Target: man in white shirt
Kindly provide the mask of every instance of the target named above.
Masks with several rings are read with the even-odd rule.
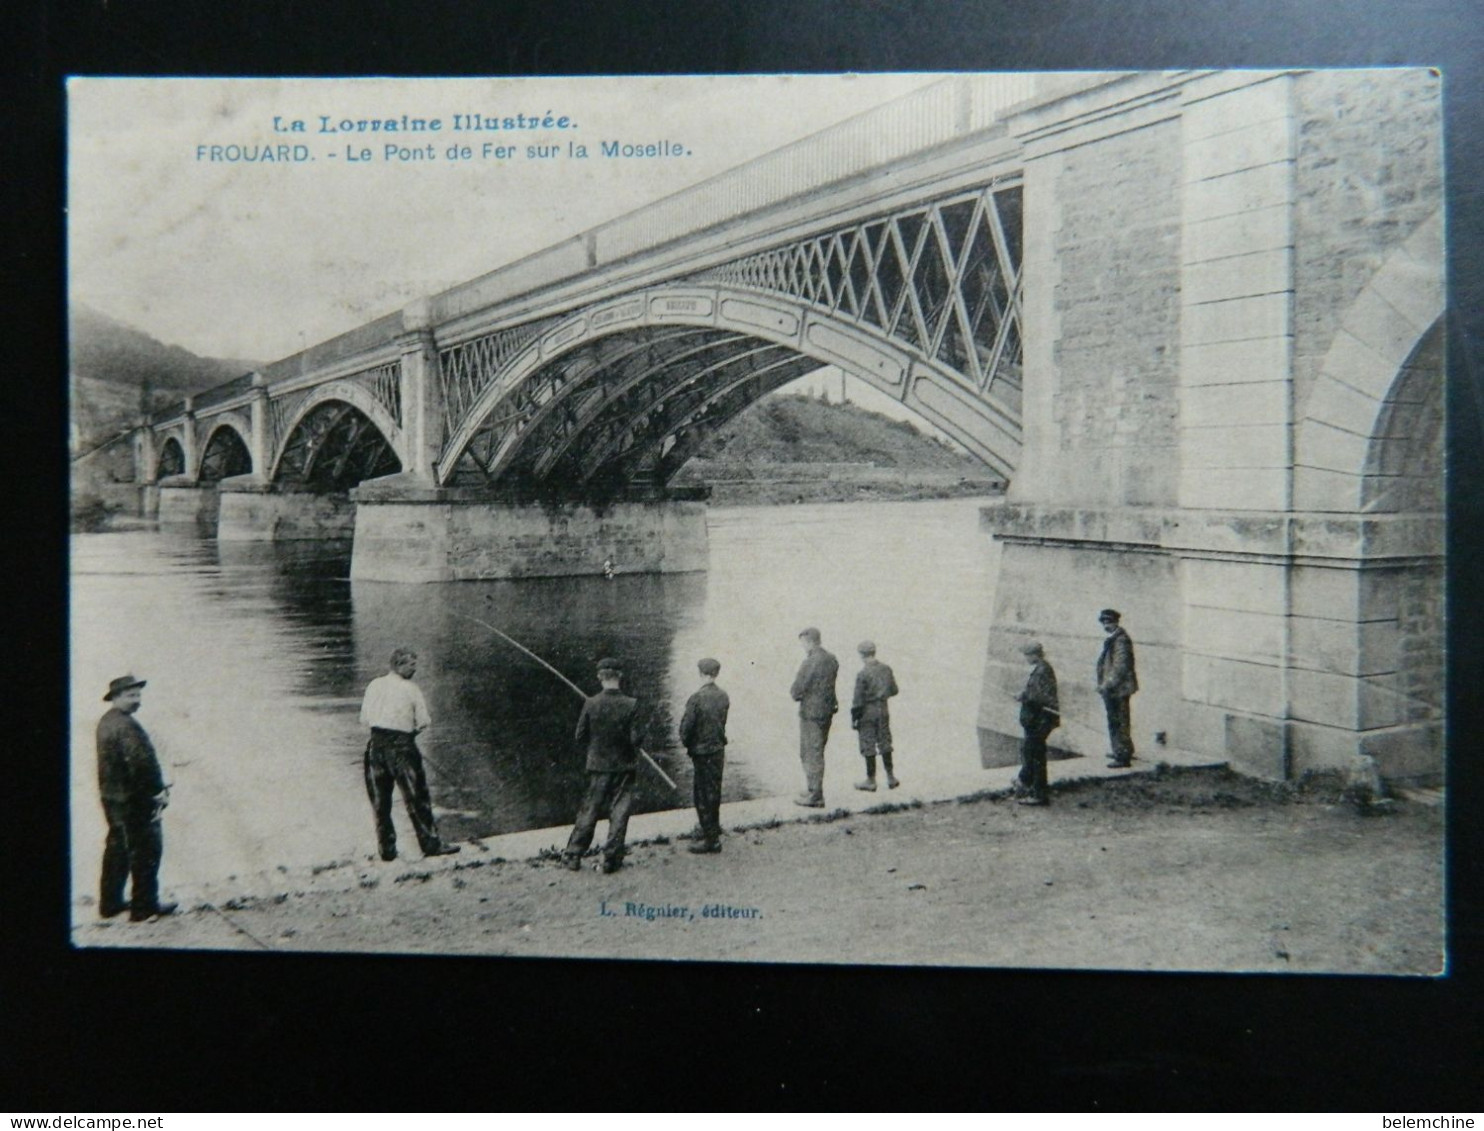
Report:
[[[430,724],[431,718],[421,689],[411,680],[417,668],[417,653],[410,648],[398,648],[392,653],[389,672],[368,684],[359,719],[372,729],[364,760],[365,785],[373,808],[381,859],[389,861],[396,858],[396,836],[391,817],[393,784],[399,787],[424,857],[458,853],[460,846],[444,844],[437,831],[416,736]]]

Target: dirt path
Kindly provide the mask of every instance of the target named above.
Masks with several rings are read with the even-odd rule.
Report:
[[[340,890],[289,889],[274,896],[239,900],[150,924],[86,923],[73,932],[77,945],[428,953],[1174,970],[1322,971],[1430,974],[1442,967],[1442,808],[1398,801],[1367,812],[1334,796],[1273,788],[1215,769],[1158,777],[1068,785],[1045,810],[1018,806],[1002,796],[732,832],[720,856],[691,856],[685,842],[638,845],[620,874],[568,873],[550,860],[495,862],[470,851],[433,871],[411,862],[363,862],[344,872]]]

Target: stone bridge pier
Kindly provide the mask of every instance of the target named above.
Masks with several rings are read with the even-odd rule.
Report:
[[[1243,771],[1278,780],[1331,769],[1363,779],[1435,779],[1442,771],[1443,656],[1442,547],[1443,242],[1438,78],[1417,72],[1236,73],[1102,81],[1023,108],[1011,126],[1025,147],[1025,451],[1005,504],[984,511],[984,528],[1004,546],[979,719],[985,764],[1012,762],[1018,733],[1013,696],[1026,677],[1018,645],[1038,638],[1060,676],[1065,725],[1051,739],[1067,751],[1101,758],[1109,748],[1092,669],[1100,647],[1099,608],[1116,607],[1136,644],[1141,689],[1131,702],[1137,757],[1157,762],[1165,746],[1226,758]]]

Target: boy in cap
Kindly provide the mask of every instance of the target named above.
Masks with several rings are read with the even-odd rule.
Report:
[[[1100,611],[1098,619],[1106,635],[1096,666],[1098,692],[1104,700],[1111,750],[1108,763],[1109,768],[1126,768],[1130,766],[1135,750],[1131,734],[1130,698],[1138,689],[1133,643],[1128,634],[1121,626],[1121,614],[1116,610],[1109,608]]]
[[[721,664],[708,656],[697,663],[703,684],[687,701],[679,728],[680,737],[693,764],[693,796],[702,838],[690,846],[688,852],[700,854],[721,852],[721,829],[719,817],[729,697],[716,683]]]
[[[160,817],[170,797],[153,745],[144,729],[133,717],[141,705],[144,681],[128,675],[112,680],[103,701],[112,704],[97,726],[96,739],[100,794],[108,828],[102,863],[99,912],[104,919],[119,915],[127,906],[132,922],[174,913],[177,905],[158,902],[158,871],[163,847]],[[125,880],[131,880],[130,901],[124,902]]]
[[[1016,698],[1020,703],[1019,721],[1024,733],[1021,749],[1020,789],[1025,794],[1020,799],[1020,804],[1038,806],[1049,804],[1049,791],[1047,779],[1047,737],[1060,723],[1057,682],[1054,670],[1046,660],[1042,644],[1033,640],[1020,648],[1031,668],[1025,688]]]
[[[858,790],[876,791],[876,758],[880,755],[886,774],[888,788],[895,789],[901,782],[894,776],[892,758],[893,748],[887,699],[899,693],[891,667],[876,659],[876,645],[868,639],[857,646],[863,665],[856,678],[851,711],[851,725],[858,733],[860,752],[866,763],[866,778],[853,786]]]
[[[609,831],[603,850],[602,872],[613,873],[621,868],[625,850],[626,827],[634,804],[633,784],[641,736],[638,702],[620,692],[622,670],[618,660],[606,658],[599,660],[597,671],[602,690],[585,701],[575,731],[576,742],[585,748],[588,787],[562,858],[563,866],[572,871],[581,870],[581,858],[592,842],[601,809],[609,810]]]

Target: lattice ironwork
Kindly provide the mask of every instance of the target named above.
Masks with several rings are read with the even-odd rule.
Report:
[[[698,372],[663,383],[648,391],[648,405],[626,405],[624,413],[604,423],[595,442],[574,453],[574,476],[584,485],[603,480],[619,483],[643,478],[660,485],[671,479],[714,431],[762,396],[818,367],[818,362],[791,349],[769,343],[757,342]]]
[[[662,484],[673,478],[693,456],[697,455],[710,437],[766,394],[786,385],[818,367],[816,360],[800,355],[771,359],[742,376],[722,384],[702,387],[676,404],[669,426],[662,431],[648,435],[633,448],[641,453],[638,465],[652,464],[652,479]]]
[[[298,412],[310,395],[310,389],[300,391],[271,399],[269,419],[273,450],[277,451],[281,448],[288,429]]]
[[[401,361],[398,359],[383,365],[354,374],[348,380],[368,392],[377,403],[383,407],[398,426],[402,427],[401,388]]]
[[[278,481],[297,484],[319,491],[344,491],[366,479],[392,474],[401,470],[401,465],[389,441],[366,415],[351,405],[338,401],[326,401],[306,414],[294,429],[285,446],[276,477]]]
[[[165,440],[160,448],[156,470],[156,480],[184,474],[186,470],[184,450],[180,442],[173,436]]]
[[[902,342],[919,354],[945,365],[984,394],[1018,396],[1022,361],[1021,298],[1022,188],[986,186],[742,258],[700,274],[696,281],[718,282],[790,295],[840,318]]]
[[[651,332],[636,340],[621,334],[583,344],[534,373],[497,406],[463,450],[452,478],[457,482],[489,484],[497,482],[509,457],[534,429],[542,428],[544,441],[556,444],[575,434],[590,405],[605,398],[614,381],[623,379],[632,366],[647,367],[655,349],[668,350],[668,344],[694,338],[700,331],[679,326]]]
[[[251,455],[247,446],[234,428],[223,426],[215,430],[203,451],[199,479],[203,481],[218,481],[225,478],[249,473],[253,470]]]
[[[445,435],[452,435],[463,421],[467,413],[512,358],[560,319],[550,318],[503,329],[439,351],[439,375],[443,396]]]
[[[733,362],[738,354],[746,355],[754,343],[757,349],[777,350],[786,348],[757,343],[743,335],[700,329],[691,329],[665,338],[648,340],[625,359],[627,364],[606,366],[592,393],[585,389],[580,404],[570,411],[552,418],[539,443],[533,445],[532,471],[537,479],[547,479],[562,460],[572,453],[583,463],[602,462],[622,435],[627,424],[637,418],[664,410],[664,400],[677,387],[698,380]]]

